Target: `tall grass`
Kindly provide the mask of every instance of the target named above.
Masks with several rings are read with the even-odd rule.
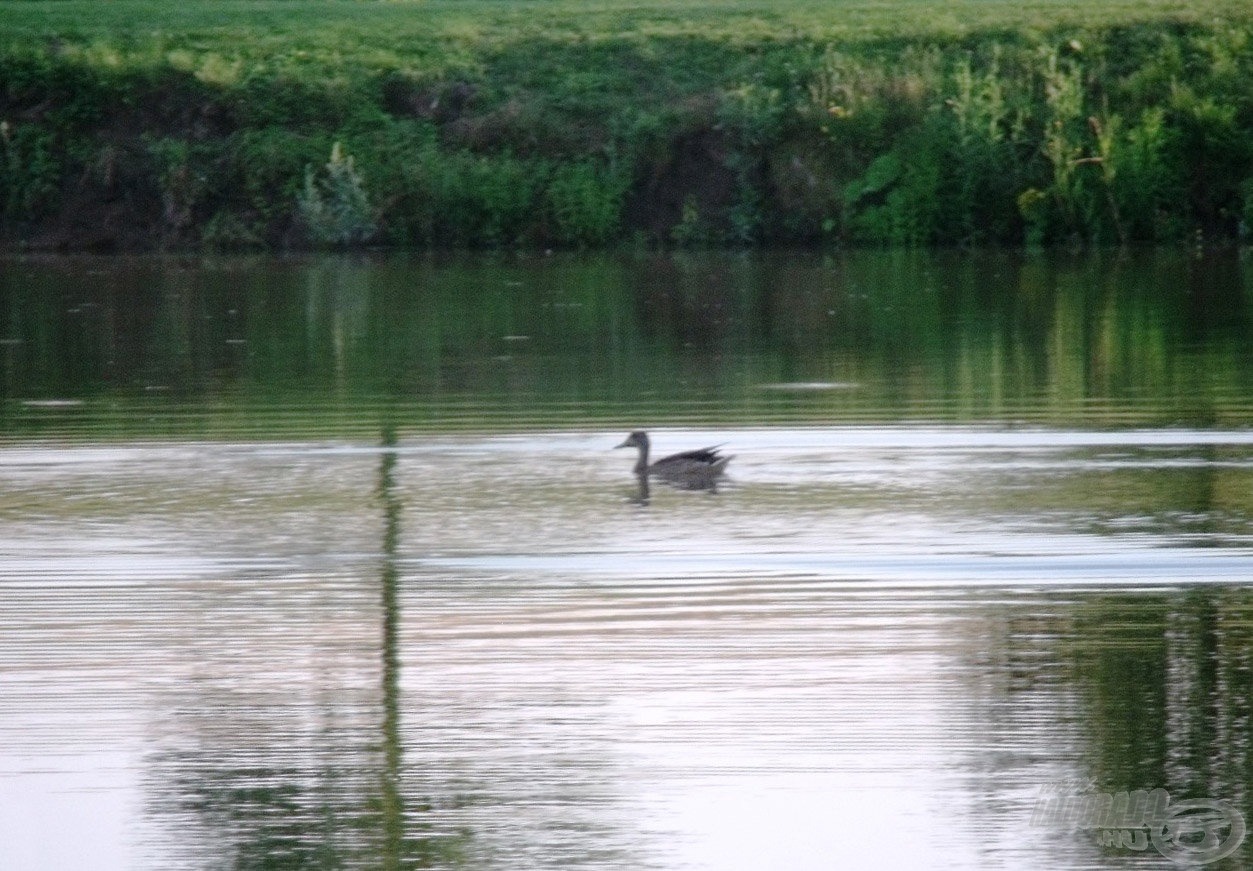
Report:
[[[11,244],[76,246],[71,215],[121,215],[115,245],[210,245],[597,246],[636,239],[664,244],[824,243],[922,245],[1095,243],[1242,238],[1253,217],[1253,12],[1244,3],[1099,0],[1094,3],[896,0],[892,4],[729,0],[680,7],[663,0],[434,0],[384,3],[337,0],[224,0],[171,4],[145,0],[0,0],[0,234]]]

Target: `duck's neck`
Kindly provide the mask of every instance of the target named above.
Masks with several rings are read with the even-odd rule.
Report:
[[[638,459],[634,470],[637,475],[643,475],[647,473],[649,464],[648,462],[649,456],[649,445],[646,441],[638,445]]]

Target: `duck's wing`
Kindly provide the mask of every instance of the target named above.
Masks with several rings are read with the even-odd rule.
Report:
[[[670,463],[691,462],[707,465],[714,465],[724,459],[719,453],[720,445],[677,453],[663,458],[655,462],[652,466],[663,466]]]

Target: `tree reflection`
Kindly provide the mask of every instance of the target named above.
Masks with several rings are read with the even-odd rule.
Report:
[[[1093,798],[1161,789],[1168,793],[1171,805],[1204,798],[1228,803],[1253,822],[1253,591],[1241,587],[1193,587],[1175,592],[1064,592],[1052,597],[1035,591],[986,605],[970,672],[979,682],[969,687],[968,697],[977,700],[974,718],[987,726],[987,753],[970,760],[970,771],[983,782],[972,794],[986,796],[976,815],[981,824],[994,819],[1008,831],[1029,834],[1054,853],[1051,858],[1066,866],[1106,867],[1097,856],[1148,861],[1119,842],[1122,831],[1071,828],[1045,812],[1046,822],[1030,823],[1046,802],[1087,794]],[[1246,840],[1234,854],[1205,868],[1244,869],[1253,863],[1253,845]],[[1137,843],[1147,846],[1148,834],[1140,830]]]
[[[1056,656],[1068,673],[1078,699],[1072,745],[1061,737],[1059,725],[1071,719],[1063,710],[1055,710],[1054,759],[1071,761],[1074,780],[1103,795],[1164,788],[1173,803],[1205,799],[1227,802],[1253,821],[1253,722],[1250,717],[1253,686],[1253,594],[1245,589],[1192,587],[1174,594],[1095,594],[1082,596],[1073,606],[1073,623],[1043,635],[1052,655],[1021,660],[1029,671],[1040,673],[1025,684],[1047,686],[1046,671]],[[1244,843],[1235,854],[1211,867],[1246,868],[1253,859],[1253,845]],[[1029,637],[1038,642],[1042,636],[1037,630]]]
[[[1253,391],[1252,272],[1236,253],[1147,252],[1140,257],[854,251],[840,255],[630,255],[530,262],[494,259],[435,261],[400,257],[171,261],[139,258],[107,263],[53,260],[0,271],[0,360],[6,397],[102,399],[75,413],[117,433],[164,428],[244,426],[372,435],[379,398],[393,395],[414,424],[551,422],[632,413],[658,421],[836,421],[910,417],[1079,423],[1226,425],[1244,420],[1240,398]],[[57,420],[18,404],[1,421],[8,432],[40,431]],[[850,389],[796,395],[761,387],[795,382],[842,383]]]

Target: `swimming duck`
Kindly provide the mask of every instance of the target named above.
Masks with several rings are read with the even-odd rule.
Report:
[[[639,452],[634,471],[643,479],[651,475],[682,489],[714,489],[732,456],[719,455],[718,446],[677,453],[649,463],[650,442],[648,434],[643,430],[633,432],[616,448],[637,447]]]

